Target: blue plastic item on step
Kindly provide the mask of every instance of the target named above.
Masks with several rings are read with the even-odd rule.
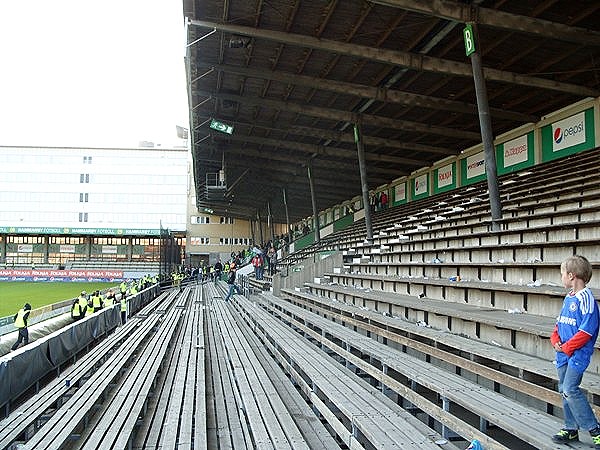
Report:
[[[473,440],[467,448],[466,450],[484,450],[483,446],[482,445],[477,439]]]

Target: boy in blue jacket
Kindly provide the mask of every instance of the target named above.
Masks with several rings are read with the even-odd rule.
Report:
[[[563,285],[570,290],[565,297],[562,308],[550,340],[556,352],[556,365],[559,379],[558,388],[562,396],[565,427],[552,437],[553,441],[560,444],[579,440],[578,429],[589,431],[596,449],[600,449],[600,427],[587,399],[580,387],[583,375],[590,362],[599,330],[599,313],[597,304],[591,291],[586,285],[592,277],[592,266],[584,256],[575,255],[566,259],[561,266],[561,277]]]

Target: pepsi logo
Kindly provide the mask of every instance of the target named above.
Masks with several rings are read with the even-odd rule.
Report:
[[[580,120],[580,122],[574,125],[564,128],[564,129],[559,126],[556,127],[554,131],[554,140],[555,144],[559,144],[563,141],[563,137],[567,141],[570,137],[574,137],[580,134],[585,132],[584,122]]]
[[[559,127],[557,127],[554,132],[554,139],[555,143],[559,144],[562,141],[563,137],[562,129]]]

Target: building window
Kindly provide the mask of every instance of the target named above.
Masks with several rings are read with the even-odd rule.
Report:
[[[220,217],[220,224],[232,224],[234,223],[234,219],[230,217]]]
[[[89,198],[89,194],[87,193],[80,193],[80,196],[79,201],[82,202],[88,202]]]
[[[80,174],[80,183],[89,183],[89,174]]]
[[[79,222],[88,222],[88,213],[86,212],[84,213],[80,212],[79,215]]]
[[[191,224],[209,224],[210,222],[210,217],[208,216],[191,216]]]
[[[201,245],[209,245],[210,243],[210,238],[208,237],[190,237],[190,245],[196,246]]]
[[[92,157],[90,156],[83,156],[83,163],[86,164],[91,164],[92,162]]]

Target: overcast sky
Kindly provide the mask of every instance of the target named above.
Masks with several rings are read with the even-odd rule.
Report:
[[[176,124],[187,127],[188,119],[184,60],[185,34],[181,0],[0,0],[0,145],[99,146],[137,146],[140,141],[160,143],[163,147],[181,144],[176,135]]]

